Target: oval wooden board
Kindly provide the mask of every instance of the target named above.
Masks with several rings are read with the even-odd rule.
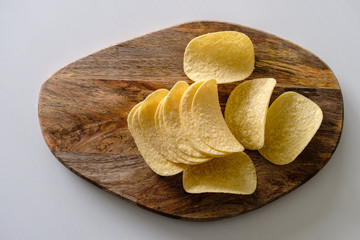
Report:
[[[42,86],[39,98],[39,119],[43,135],[48,146],[57,159],[73,172],[101,188],[148,209],[164,215],[191,220],[212,220],[236,215],[250,211],[270,203],[300,186],[321,170],[331,157],[336,148],[341,134],[343,122],[343,102],[341,90],[333,73],[326,64],[310,52],[292,43],[267,33],[239,25],[221,22],[203,21],[187,23],[162,30],[109,47],[70,64],[53,75]],[[225,30],[239,31],[248,35],[253,42],[256,55],[255,70],[249,78],[274,77],[278,82],[272,95],[271,102],[285,91],[295,91],[304,95],[318,104],[323,111],[324,117],[322,124],[315,136],[306,148],[293,163],[283,166],[277,166],[268,162],[256,151],[246,151],[255,163],[258,179],[258,186],[254,194],[247,196],[228,194],[188,194],[182,189],[181,174],[171,177],[161,177],[152,172],[147,166],[139,153],[127,127],[127,116],[132,107],[153,91],[160,88],[170,89],[177,81],[184,80],[191,83],[183,71],[183,54],[188,41],[197,36],[206,33]],[[223,109],[229,94],[239,82],[219,85],[220,102]]]

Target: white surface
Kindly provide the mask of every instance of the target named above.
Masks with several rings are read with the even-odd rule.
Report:
[[[222,1],[173,1],[113,1],[0,1],[0,204],[0,239],[360,239],[360,190],[359,131],[360,115],[359,73],[360,6],[358,1]],[[191,20],[221,20],[246,25],[275,34],[303,46],[319,56],[332,68],[342,87],[345,104],[345,122],[341,141],[332,159],[319,174],[297,190],[271,204],[250,213],[220,221],[201,223],[170,219],[140,208],[101,190],[78,177],[61,165],[49,151],[42,137],[37,118],[37,103],[40,86],[47,77],[70,62],[113,44],[156,30]]]

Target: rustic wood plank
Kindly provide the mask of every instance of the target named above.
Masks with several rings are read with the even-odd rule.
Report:
[[[340,87],[331,69],[320,59],[310,52],[297,45],[267,33],[239,25],[220,22],[203,21],[188,23],[162,30],[109,47],[68,65],[51,76],[42,86],[39,98],[39,119],[43,135],[47,144],[57,159],[73,172],[105,190],[129,200],[149,210],[172,217],[194,220],[212,220],[236,215],[250,211],[265,205],[292,191],[307,181],[324,167],[334,152],[340,138],[343,122],[343,101]],[[246,151],[254,161],[258,177],[258,187],[254,194],[247,196],[228,194],[188,194],[182,189],[181,174],[171,177],[159,177],[146,166],[127,127],[126,118],[131,108],[153,91],[160,88],[170,89],[177,81],[183,80],[192,83],[183,72],[182,63],[185,46],[193,38],[207,32],[233,30],[243,32],[251,38],[254,44],[256,56],[255,70],[249,79],[260,77],[275,77],[278,82],[272,95],[271,102],[282,93],[286,91],[297,91],[315,102],[323,109],[324,119],[319,130],[308,146],[293,163],[283,166],[276,166],[268,162],[257,151]],[[220,103],[223,109],[229,94],[239,82],[219,85]]]

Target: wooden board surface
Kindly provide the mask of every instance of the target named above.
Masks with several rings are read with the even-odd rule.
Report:
[[[333,73],[326,64],[313,54],[297,45],[270,34],[243,26],[220,22],[203,21],[187,23],[162,30],[109,47],[68,65],[51,76],[42,86],[39,98],[39,120],[44,138],[48,146],[57,159],[73,172],[101,188],[148,209],[164,215],[191,220],[212,220],[236,215],[250,211],[265,205],[292,191],[304,183],[324,167],[334,152],[340,138],[343,122],[343,102],[341,90]],[[197,36],[206,33],[226,30],[235,30],[247,34],[253,42],[256,56],[255,70],[249,78],[272,77],[278,81],[271,98],[271,102],[285,91],[293,91],[303,94],[318,104],[323,111],[324,119],[320,128],[310,143],[292,164],[281,166],[276,166],[267,161],[256,151],[246,151],[256,166],[258,185],[254,194],[248,196],[215,193],[197,194],[188,194],[182,189],[181,174],[171,177],[161,177],[152,172],[147,166],[138,151],[127,126],[127,116],[132,107],[153,91],[160,88],[170,89],[176,82],[182,80],[192,83],[183,72],[183,54],[188,41]],[[230,93],[240,82],[219,85],[219,94],[222,111]]]

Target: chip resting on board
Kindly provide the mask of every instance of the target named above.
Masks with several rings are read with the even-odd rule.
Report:
[[[167,95],[168,91],[163,89],[159,89],[148,96],[145,100],[134,107],[130,112],[128,116],[128,126],[131,133],[134,139],[139,151],[147,164],[154,172],[162,176],[169,176],[174,175],[183,171],[186,166],[182,164],[175,164],[171,162],[166,159],[154,148],[152,143],[153,139],[150,139],[149,136],[145,135],[143,130],[140,125],[139,118],[139,111],[144,104],[149,105],[150,101],[151,102],[150,106],[155,108],[162,98]]]
[[[220,32],[217,32],[205,34],[192,39],[188,44],[185,50],[184,57],[184,70],[186,75],[193,81],[201,81],[205,80],[216,79],[218,83],[224,83],[238,81],[245,79],[253,72],[255,63],[255,57],[253,44],[248,36],[240,32],[234,31],[224,31]]]
[[[250,80],[240,84],[232,91],[227,101],[225,111],[225,120],[231,131],[239,142],[247,149],[253,150],[257,150],[263,147],[264,143],[265,125],[266,115],[271,95],[277,80],[270,78],[260,78],[258,79]]]
[[[302,95],[294,92],[286,92],[280,96],[273,102],[268,110],[265,128],[265,142],[263,147],[259,151],[261,155],[274,164],[282,165],[287,164],[295,160],[298,155],[304,150],[319,128],[323,118],[323,114],[321,108],[314,102]]]
[[[193,128],[193,122],[191,109],[194,96],[199,87],[205,82],[203,81],[193,83],[190,87],[187,88],[182,97],[179,108],[181,126],[182,130],[185,135],[191,142],[194,147],[203,153],[210,156],[219,157],[228,155],[229,153],[222,152],[214,149],[209,146],[194,136]]]
[[[243,152],[238,152],[222,158],[216,158],[206,163],[198,165],[190,166],[183,172],[183,186],[186,192],[191,193],[197,193],[214,192],[221,193],[246,194],[251,194],[255,191],[257,184],[257,179],[255,167],[248,155]]]
[[[236,139],[228,127],[222,114],[219,102],[218,95],[217,84],[216,80],[207,80],[197,90],[194,96],[191,109],[192,117],[192,135],[196,142],[203,142],[215,150],[229,153],[236,152],[240,152],[244,150],[244,148]]]
[[[164,123],[163,118],[163,105],[165,98],[160,101],[160,102],[155,113],[155,117],[154,117],[156,133],[158,135],[157,146],[158,151],[162,154],[165,158],[174,163],[184,163],[186,164],[191,163],[186,160],[181,158],[171,142],[168,141],[167,131],[165,131]]]
[[[161,132],[166,135],[165,140],[169,143],[168,146],[172,148],[172,150],[177,152],[177,154],[189,164],[197,164],[205,162],[213,158],[205,155],[193,147],[190,141],[186,137],[181,128],[179,112],[179,106],[181,98],[185,91],[189,86],[186,82],[182,81],[178,81],[172,88],[169,93],[164,99],[162,107],[161,115],[163,119],[163,128]],[[181,159],[178,161],[181,162]]]

